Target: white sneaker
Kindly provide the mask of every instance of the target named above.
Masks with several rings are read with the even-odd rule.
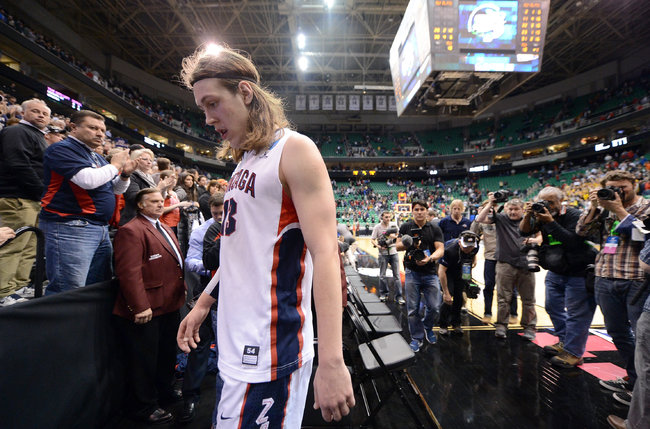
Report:
[[[21,302],[25,302],[28,300],[16,294],[12,294],[0,300],[0,307],[4,307],[12,305]]]
[[[15,290],[15,294],[20,296],[24,298],[34,298],[35,294],[35,288],[31,286],[24,286],[24,287],[16,291]]]

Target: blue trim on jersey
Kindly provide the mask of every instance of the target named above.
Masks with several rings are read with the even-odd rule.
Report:
[[[270,382],[249,384],[244,400],[245,402],[240,423],[240,428],[257,428],[262,427],[270,429],[282,429],[282,425],[284,418],[284,414],[289,395],[289,387],[291,380],[291,374]],[[272,404],[269,402],[272,398]],[[268,422],[268,426],[264,425]]]
[[[295,228],[287,231],[283,234],[279,250],[279,261],[276,273],[277,277],[277,283],[276,290],[278,306],[277,311],[278,316],[277,327],[277,376],[282,377],[295,371],[299,366],[298,357],[300,352],[299,333],[302,327],[300,316],[297,307],[297,294],[298,282],[301,278],[301,259],[304,247],[304,238],[300,229]]]

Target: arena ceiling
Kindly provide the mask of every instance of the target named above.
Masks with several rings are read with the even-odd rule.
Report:
[[[232,47],[249,52],[260,70],[265,83],[284,96],[295,94],[351,92],[355,85],[378,86],[392,86],[388,60],[388,52],[409,0],[335,0],[332,8],[328,9],[321,0],[45,0],[40,3],[79,34],[94,39],[104,52],[116,55],[156,76],[170,80],[177,76],[182,58],[192,52],[198,44],[210,41],[225,42]],[[591,69],[612,60],[629,56],[650,44],[649,10],[646,0],[552,0],[542,68],[542,72],[524,84],[518,92],[532,90]],[[308,72],[298,72],[297,59],[300,51],[296,36],[301,31],[306,35],[306,45],[302,52],[309,60]]]

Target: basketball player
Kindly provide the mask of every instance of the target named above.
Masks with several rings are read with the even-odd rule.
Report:
[[[179,347],[186,352],[199,341],[198,329],[215,299],[211,294],[218,281],[218,328],[219,370],[224,383],[215,423],[220,428],[298,428],[301,424],[314,356],[311,305],[312,278],[318,322],[318,366],[314,381],[315,408],[320,408],[325,421],[340,420],[355,403],[350,377],[342,358],[342,334],[340,274],[333,193],[323,160],[314,143],[306,137],[290,130],[280,100],[259,85],[259,74],[250,60],[229,48],[223,47],[216,53],[199,50],[183,61],[182,80],[193,92],[197,105],[204,111],[207,123],[220,132],[224,141],[220,155],[230,155],[239,164],[232,175],[225,195],[219,270],[180,327],[177,338]]]

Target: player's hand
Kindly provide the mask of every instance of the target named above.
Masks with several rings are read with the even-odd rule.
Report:
[[[151,308],[149,308],[135,315],[134,320],[135,324],[145,324],[152,320],[152,313],[153,315]]]
[[[314,380],[314,409],[320,409],[323,419],[327,422],[338,421],[344,416],[348,415],[351,408],[355,406],[355,400],[350,375],[342,359],[339,363],[332,365],[324,363],[318,366]]]
[[[180,323],[179,329],[177,335],[177,342],[178,346],[183,352],[188,353],[193,349],[195,349],[200,341],[199,330],[200,327],[210,310],[210,307],[204,308],[199,306],[195,306]]]

